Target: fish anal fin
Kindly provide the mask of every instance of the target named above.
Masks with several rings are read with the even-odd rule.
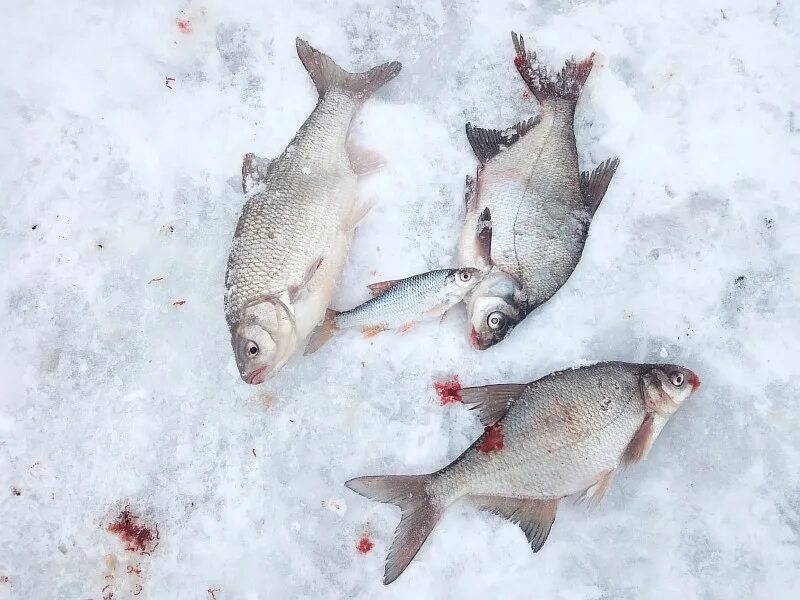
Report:
[[[484,164],[501,152],[514,144],[537,124],[541,120],[537,117],[533,117],[502,130],[475,127],[469,121],[466,125],[466,135],[475,154],[479,161]]]
[[[292,284],[288,286],[289,298],[291,302],[295,302],[304,294],[306,287],[313,277],[323,262],[323,258],[321,255],[310,264],[303,279],[299,284]]]
[[[386,560],[384,584],[390,584],[403,572],[419,550],[443,514],[444,508],[434,503],[427,490],[427,486],[431,479],[431,474],[417,476],[377,476],[356,478],[345,483],[346,487],[365,497],[379,502],[395,504],[401,508],[401,518]]]
[[[548,67],[540,63],[535,52],[526,50],[524,38],[512,31],[512,39],[516,53],[514,60],[515,66],[528,87],[540,103],[555,100],[567,100],[573,102],[577,102],[583,87],[591,71],[593,65],[594,53],[582,61],[577,62],[573,59],[567,60],[561,71],[554,74]]]
[[[373,298],[378,296],[384,293],[393,287],[399,280],[387,280],[383,281],[374,283],[367,286],[370,291]]]
[[[639,462],[645,458],[653,442],[654,426],[654,417],[653,413],[647,413],[642,423],[634,435],[624,451],[622,456],[621,461],[624,466],[628,466]]]
[[[347,149],[351,167],[357,176],[364,176],[379,170],[387,164],[385,157],[376,151],[353,144],[349,144]]]
[[[590,486],[579,496],[578,501],[587,503],[593,507],[597,506],[603,498],[609,489],[613,481],[615,473],[615,469],[609,469],[602,472],[594,483]]]
[[[242,165],[242,189],[244,193],[248,192],[257,184],[266,178],[272,160],[260,157],[252,153],[248,153],[244,155]]]
[[[470,496],[468,501],[479,508],[497,515],[519,526],[525,534],[533,552],[538,552],[542,547],[547,539],[556,515],[559,500],[555,498],[536,499],[532,498],[511,498],[499,496]]]
[[[362,333],[365,338],[371,338],[386,330],[387,329],[386,325],[382,324],[377,324],[379,325],[365,326],[361,328]]]
[[[303,355],[309,355],[315,352],[330,339],[339,329],[335,320],[339,312],[331,309],[327,309],[323,320],[312,332]]]
[[[514,401],[518,399],[529,384],[498,384],[476,387],[462,388],[460,392],[462,403],[469,405],[469,410],[476,410],[483,425],[488,426],[494,425],[503,418]]]
[[[580,174],[580,185],[582,194],[589,209],[592,216],[596,212],[619,165],[619,159],[615,157],[605,161],[590,172],[585,171]]]

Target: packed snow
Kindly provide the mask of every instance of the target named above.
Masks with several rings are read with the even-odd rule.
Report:
[[[115,2],[33,0],[6,4],[0,31],[0,353],[0,599],[505,598],[581,599],[800,598],[800,288],[800,4],[783,0],[540,2],[380,0],[376,2]],[[505,128],[538,110],[512,65],[512,28],[554,68],[572,55],[600,54],[579,106],[575,129],[583,169],[618,154],[622,163],[592,225],[583,259],[564,288],[500,344],[482,353],[470,348],[463,308],[403,335],[342,333],[311,357],[296,356],[274,379],[254,388],[237,375],[223,311],[225,261],[243,199],[239,177],[243,153],[277,156],[314,106],[317,92],[295,54],[295,36],[302,36],[352,71],[399,59],[404,71],[366,105],[354,124],[353,138],[387,157],[388,166],[362,183],[361,196],[376,203],[356,234],[333,307],[349,308],[368,297],[367,283],[455,265],[466,175],[477,166],[464,135],[464,123]],[[704,385],[671,419],[646,461],[620,474],[602,505],[591,511],[564,501],[546,546],[534,556],[518,527],[460,504],[449,510],[408,570],[389,588],[382,585],[383,564],[400,514],[396,508],[363,499],[342,486],[351,476],[432,472],[451,461],[484,430],[461,403],[441,403],[433,387],[457,375],[463,386],[529,381],[561,368],[606,359],[680,363],[699,373]]]

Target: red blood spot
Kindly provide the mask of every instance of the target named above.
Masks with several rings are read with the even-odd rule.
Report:
[[[186,301],[184,300],[179,300],[174,302],[173,301],[173,306],[177,307],[186,304]]]
[[[524,90],[522,93],[522,98],[527,100],[528,99],[530,98],[530,94],[528,90]]]
[[[173,89],[170,83],[175,81],[175,78],[171,77],[166,77],[165,80],[165,84],[167,88],[172,89]],[[156,280],[155,281],[162,279],[164,278],[160,278]]]
[[[485,427],[484,435],[482,440],[477,449],[481,452],[487,453],[502,450],[504,446],[504,440],[502,426],[501,422],[494,425]]]
[[[357,551],[362,554],[366,554],[374,548],[374,543],[368,538],[365,533],[360,539],[356,547]]]
[[[516,55],[513,60],[514,64],[518,69],[523,63],[523,59],[520,55]]]
[[[182,33],[187,34],[192,33],[193,29],[191,24],[188,19],[176,19],[176,23],[178,28]]]
[[[436,381],[433,385],[435,390],[439,397],[441,407],[452,403],[462,402],[461,401],[460,391],[462,387],[459,380],[458,376],[454,375],[449,381],[442,383]]]
[[[157,522],[153,528],[138,523],[140,517],[131,512],[127,505],[114,522],[107,526],[108,531],[117,535],[126,545],[126,550],[132,552],[137,552],[148,555],[157,548],[159,537],[158,525]]]
[[[1,576],[0,577],[0,583],[9,583],[10,579],[8,576],[3,575]]]
[[[141,572],[142,570],[138,564],[136,567],[129,565],[127,567],[127,573],[129,574],[133,574],[137,576],[141,577]]]

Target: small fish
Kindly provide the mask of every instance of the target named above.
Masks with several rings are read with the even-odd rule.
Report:
[[[382,163],[378,154],[348,145],[347,139],[351,123],[363,102],[401,71],[399,62],[384,63],[364,73],[350,73],[342,69],[329,57],[298,38],[296,42],[298,55],[320,94],[316,106],[282,154],[273,160],[245,154],[242,170],[243,189],[247,199],[235,231],[226,274],[225,312],[238,369],[242,378],[249,384],[259,384],[286,364],[300,343],[323,318],[334,292],[343,267],[354,228],[370,206],[357,203],[357,176],[375,170]]]
[[[582,254],[591,221],[619,164],[617,158],[606,161],[590,173],[579,171],[574,129],[574,113],[584,84],[592,68],[592,56],[581,62],[568,61],[560,72],[552,73],[538,61],[535,53],[526,51],[523,38],[512,33],[516,53],[515,66],[541,106],[540,114],[504,130],[485,129],[466,124],[467,137],[480,163],[476,177],[467,176],[467,213],[460,241],[461,264],[492,269],[466,300],[472,344],[481,351],[502,340],[528,314],[555,294],[572,274]],[[493,232],[491,255],[485,258],[475,234],[477,221],[486,207],[491,209]]]
[[[316,351],[339,330],[359,326],[366,337],[371,337],[385,330],[396,329],[403,333],[409,330],[422,319],[442,316],[465,297],[481,279],[482,272],[475,268],[434,270],[403,279],[386,281],[370,285],[373,298],[350,310],[342,312],[328,309],[324,320],[312,334],[305,355]]]
[[[642,461],[669,418],[701,383],[699,377],[688,369],[675,365],[609,362],[557,372],[529,384],[505,384],[461,389],[462,401],[478,412],[486,432],[452,463],[435,473],[423,475],[359,477],[344,484],[350,489],[370,499],[399,506],[403,514],[386,562],[384,584],[393,582],[410,563],[447,508],[462,497],[477,508],[499,515],[521,527],[534,553],[545,545],[561,498],[582,493],[581,499],[599,503],[619,468]]]

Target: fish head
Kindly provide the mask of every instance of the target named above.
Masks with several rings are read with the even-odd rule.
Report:
[[[462,300],[479,284],[483,277],[484,272],[476,268],[459,268],[457,269],[452,269],[446,277],[442,289],[441,294],[444,300],[449,300],[454,304]]]
[[[475,349],[484,350],[503,340],[517,324],[523,320],[526,315],[526,305],[524,292],[517,279],[508,274],[498,270],[489,270],[482,278],[467,299],[467,312],[471,329],[470,340]]]
[[[643,399],[647,408],[662,414],[670,415],[676,411],[687,397],[700,387],[700,378],[692,370],[676,365],[662,364],[647,367],[641,377],[640,384]]]
[[[242,312],[243,318],[231,329],[231,341],[238,369],[243,380],[250,384],[258,384],[262,383],[286,364],[296,348],[297,340],[293,315],[290,308],[283,301],[270,296],[248,304]]]

